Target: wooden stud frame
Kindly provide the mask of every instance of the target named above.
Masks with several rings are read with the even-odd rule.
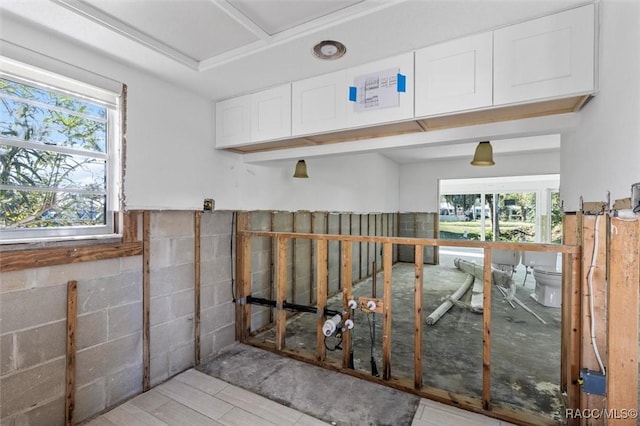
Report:
[[[143,392],[150,390],[150,239],[151,215],[149,211],[143,211],[143,281],[142,302],[143,316],[142,320],[143,340]]]
[[[66,426],[74,426],[75,395],[76,351],[76,337],[77,315],[77,281],[69,281],[67,284],[67,327],[66,350],[66,391],[65,420]]]
[[[554,424],[532,414],[518,412],[508,408],[491,406],[491,250],[547,251],[563,253],[570,266],[569,281],[573,289],[580,286],[580,264],[581,248],[577,245],[569,245],[464,241],[382,236],[342,235],[256,231],[241,231],[239,227],[237,235],[242,242],[238,254],[239,279],[245,282],[243,297],[249,294],[250,287],[245,286],[251,274],[251,237],[269,237],[278,240],[278,284],[278,306],[284,301],[282,294],[286,294],[286,281],[287,241],[294,238],[316,240],[315,255],[316,296],[318,313],[324,311],[327,300],[327,241],[340,241],[342,245],[343,301],[345,308],[351,295],[352,278],[353,244],[383,244],[383,332],[382,341],[383,371],[382,378],[373,377],[363,372],[349,368],[350,333],[345,333],[343,358],[340,363],[326,360],[322,327],[324,320],[323,315],[318,315],[317,330],[317,349],[315,354],[307,354],[295,348],[289,349],[285,347],[283,338],[286,325],[286,315],[276,323],[276,345],[250,337],[250,330],[247,326],[249,305],[244,304],[241,311],[245,312],[242,322],[237,324],[238,333],[242,336],[244,342],[287,356],[377,383],[381,383],[400,390],[488,415],[519,424],[542,425]],[[422,309],[423,255],[425,246],[472,247],[484,249],[483,350],[483,381],[481,400],[439,389],[424,386],[422,382],[422,329],[421,325]],[[413,380],[393,378],[391,366],[391,301],[392,291],[391,274],[393,262],[394,245],[413,245],[415,254],[415,295],[414,376]],[[567,345],[574,349],[579,346],[579,302],[572,292],[569,312],[562,314],[571,317],[571,329],[565,329]],[[566,361],[566,381],[577,372],[579,364],[574,357]],[[569,401],[574,401],[580,397],[574,386],[568,385]]]

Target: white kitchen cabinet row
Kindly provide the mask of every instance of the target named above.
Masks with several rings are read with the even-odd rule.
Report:
[[[335,72],[223,101],[216,103],[216,147],[229,148],[303,136],[423,118],[586,94],[594,92],[595,48],[595,5],[585,6],[487,32],[431,46],[391,58]]]

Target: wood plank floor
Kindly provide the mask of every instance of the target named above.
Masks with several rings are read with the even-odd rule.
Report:
[[[207,426],[213,425],[244,426],[271,426],[275,425],[310,426],[328,425],[323,422],[310,416],[195,370],[190,369],[145,393],[138,396],[102,415],[85,423],[85,426]],[[437,425],[468,426],[478,425],[489,426],[508,426],[508,423],[424,399],[422,399],[411,426],[433,426]]]

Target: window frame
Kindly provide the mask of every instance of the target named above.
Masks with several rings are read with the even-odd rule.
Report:
[[[0,245],[96,240],[111,240],[122,237],[119,233],[123,200],[122,189],[123,179],[122,154],[124,150],[123,124],[124,120],[126,87],[121,84],[73,67],[70,73],[73,78],[54,73],[33,65],[20,62],[4,56],[0,56],[0,77],[22,84],[49,91],[63,94],[104,107],[107,111],[106,118],[105,152],[101,153],[68,147],[45,145],[12,139],[0,138],[0,143],[33,148],[44,151],[60,152],[80,156],[85,156],[106,161],[105,174],[105,225],[47,227],[39,228],[23,228],[8,230],[0,230]],[[77,79],[79,75],[85,76],[86,83]],[[97,80],[101,85],[95,86]]]

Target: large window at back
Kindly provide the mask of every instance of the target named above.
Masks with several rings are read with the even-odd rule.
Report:
[[[119,150],[119,118],[117,95],[113,94],[113,102],[93,98],[88,94],[72,92],[51,82],[36,81],[16,75],[0,72],[0,235],[5,242],[50,238],[54,239],[92,235],[106,235],[114,233],[114,212],[118,210]]]

